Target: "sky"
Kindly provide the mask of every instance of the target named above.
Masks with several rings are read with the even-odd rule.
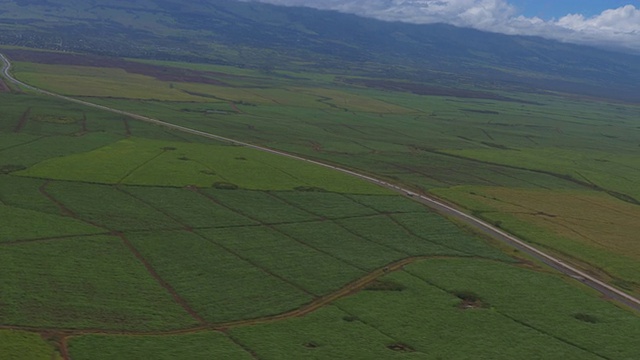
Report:
[[[481,30],[516,35],[533,35],[566,42],[612,48],[640,54],[640,0],[253,0],[277,5],[304,6],[328,10],[334,10],[390,21],[399,21],[424,24],[431,23],[446,23],[462,27],[469,27]]]

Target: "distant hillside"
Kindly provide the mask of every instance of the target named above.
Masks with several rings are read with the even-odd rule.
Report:
[[[0,4],[0,44],[13,45],[120,56],[223,63],[261,68],[267,71],[274,68],[329,70],[334,72],[403,79],[415,79],[449,86],[478,87],[532,91],[547,90],[640,102],[640,56],[629,55],[531,37],[511,36],[483,32],[446,25],[418,25],[385,22],[334,12],[302,8],[278,7],[265,4],[224,0],[196,0],[187,2],[175,0],[6,0]]]

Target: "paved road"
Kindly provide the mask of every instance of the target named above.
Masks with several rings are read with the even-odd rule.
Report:
[[[36,92],[72,102],[130,117],[138,120],[195,135],[226,142],[318,165],[348,174],[401,193],[445,215],[463,222],[482,232],[527,254],[564,274],[569,276],[598,291],[606,297],[620,302],[640,312],[640,300],[586,273],[556,257],[550,255],[488,223],[465,213],[440,200],[427,195],[419,194],[408,189],[355,171],[313,160],[281,151],[268,148],[193,129],[124,111],[57,94],[28,85],[14,78],[10,72],[11,62],[1,53],[0,58],[2,62],[2,75],[10,82]]]

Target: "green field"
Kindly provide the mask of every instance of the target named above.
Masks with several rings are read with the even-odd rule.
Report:
[[[145,272],[145,268],[128,250],[121,240],[115,237],[97,236],[4,246],[0,255],[0,262],[7,273],[14,274],[10,277],[3,277],[1,281],[3,290],[0,299],[3,306],[0,310],[0,322],[5,325],[44,327],[53,329],[60,328],[125,330],[153,330],[184,327],[194,324],[194,320],[176,304],[166,291]]]
[[[321,167],[238,146],[219,146],[181,143],[133,138],[129,138],[96,150],[85,153],[50,159],[15,174],[26,176],[62,180],[88,181],[94,183],[182,187],[186,186],[209,187],[230,186],[256,190],[281,190],[301,188],[308,188],[350,193],[385,194],[389,192],[378,187],[364,183],[349,176]],[[251,173],[260,175],[260,177],[246,177]]]
[[[251,354],[237,345],[220,333],[215,332],[205,332],[191,335],[173,336],[139,336],[135,337],[94,335],[84,336],[71,339],[69,348],[72,359],[101,360],[117,359],[128,360],[134,360],[144,358],[151,358],[161,360],[169,360],[184,357],[187,353],[189,359],[199,360],[216,359],[232,359],[245,360],[252,359]]]
[[[62,358],[55,348],[49,344],[38,334],[26,332],[5,330],[0,330],[0,353],[5,358],[9,359],[22,360],[43,359],[62,360]]]
[[[363,291],[309,316],[278,323],[233,329],[231,333],[264,359],[337,358],[369,359],[374,358],[417,358],[421,359],[448,358],[489,358],[493,359],[536,358],[596,359],[601,358],[636,358],[640,353],[635,341],[639,331],[637,318],[628,317],[626,312],[601,302],[596,296],[576,292],[573,287],[557,277],[502,263],[460,259],[436,259],[411,264],[403,271],[386,276],[382,280],[396,284],[396,290],[379,291]],[[474,294],[476,302],[466,302],[459,297],[462,293]],[[538,289],[545,289],[555,294],[553,299],[548,298]]]
[[[0,301],[0,352],[46,360],[69,353],[72,359],[204,358],[317,359],[425,358],[566,359],[632,359],[640,356],[636,343],[640,318],[570,279],[554,273],[399,194],[329,168],[248,148],[217,142],[41,95],[0,92],[0,215],[9,225],[0,227],[0,268],[11,276],[3,277]],[[611,104],[539,94],[509,94],[511,101],[485,100],[446,96],[429,96],[346,84],[329,75],[293,73],[288,76],[202,64],[160,63],[169,67],[199,71],[229,71],[228,85],[164,80],[115,68],[22,63],[15,65],[18,78],[53,91],[84,97],[93,102],[357,170],[423,192],[431,192],[631,292],[639,293],[637,218],[637,117],[640,107],[630,104]]]

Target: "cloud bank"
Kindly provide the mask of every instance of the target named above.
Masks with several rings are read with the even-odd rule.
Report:
[[[620,49],[640,54],[640,9],[631,4],[618,8],[606,10],[594,17],[586,17],[580,14],[570,14],[558,19],[544,20],[537,17],[526,17],[518,14],[517,9],[506,0],[252,0],[277,5],[309,7],[326,10],[333,10],[389,21],[398,21],[421,24],[436,23],[444,23],[486,31],[517,35],[534,35],[565,42]]]

